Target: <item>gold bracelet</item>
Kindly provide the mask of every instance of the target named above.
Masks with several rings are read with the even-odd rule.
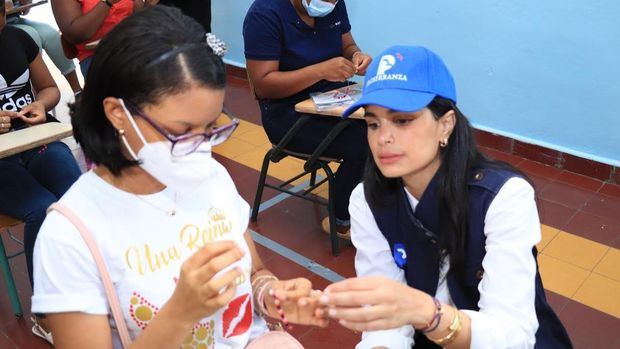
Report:
[[[452,322],[448,328],[450,331],[445,337],[438,339],[434,339],[430,338],[433,342],[440,346],[445,347],[453,342],[460,331],[462,327],[459,309],[454,308],[455,316]]]

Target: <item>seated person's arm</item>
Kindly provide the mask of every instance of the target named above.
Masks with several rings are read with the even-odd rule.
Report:
[[[60,99],[60,92],[52,76],[44,62],[40,52],[35,59],[29,65],[33,87],[37,95],[37,101],[41,103],[45,106],[45,112],[52,110],[58,103]]]
[[[18,113],[23,121],[31,125],[43,123],[46,121],[46,112],[52,110],[58,103],[60,99],[60,92],[56,84],[43,60],[40,51],[29,66],[33,88],[36,94],[36,100],[25,107]]]
[[[353,76],[355,72],[352,62],[343,57],[336,57],[325,61],[299,69],[285,72],[279,70],[279,61],[275,61],[247,60],[247,68],[250,79],[253,85],[256,96],[260,99],[276,99],[289,97],[303,90],[321,80],[338,81],[344,81]]]
[[[80,349],[84,348],[101,349],[109,349],[113,348],[111,330],[107,315],[96,315],[79,312],[67,312],[65,313],[51,313],[47,315],[54,338],[54,346],[58,349]],[[130,347],[131,349],[148,348],[154,349],[159,348],[172,348],[182,342],[193,324],[187,324],[173,317],[164,315],[160,312],[149,324],[135,340]],[[166,307],[161,310],[165,312]]]
[[[92,37],[102,24],[109,11],[109,6],[102,2],[100,2],[86,14],[82,14],[81,4],[75,0],[53,0],[51,4],[54,15],[59,28],[65,38],[71,43],[76,44],[84,42]],[[110,0],[113,5],[121,0]]]
[[[67,313],[53,313],[47,314],[47,318],[51,327],[54,338],[54,347],[60,349],[68,349],[89,347],[95,349],[112,348],[112,337],[108,317],[107,315],[93,315],[80,312],[69,312]]]
[[[372,57],[367,54],[362,52],[360,48],[357,45],[350,31],[349,32],[342,34],[342,47],[343,57],[349,59],[353,63],[355,70],[355,74],[360,75],[365,75],[367,67],[369,66],[372,61]]]

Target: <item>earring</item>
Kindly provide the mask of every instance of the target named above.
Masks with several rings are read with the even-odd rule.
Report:
[[[440,147],[441,147],[445,148],[448,144],[448,140],[446,139],[442,140],[439,143]]]
[[[124,136],[125,131],[123,130],[125,129],[120,129],[116,131],[117,133],[117,135],[122,136]]]

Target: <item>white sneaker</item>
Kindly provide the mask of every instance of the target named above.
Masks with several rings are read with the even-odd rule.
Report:
[[[29,319],[33,322],[32,333],[37,336],[43,339],[53,346],[54,345],[53,340],[52,333],[50,332],[45,331],[40,325],[37,320],[35,316],[33,316]]]

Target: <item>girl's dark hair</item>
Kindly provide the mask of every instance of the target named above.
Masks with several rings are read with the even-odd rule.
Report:
[[[141,108],[147,105],[156,104],[162,97],[181,93],[196,85],[216,89],[225,89],[225,70],[221,58],[214,54],[206,43],[205,32],[199,24],[189,17],[183,15],[178,9],[159,5],[141,11],[125,19],[107,34],[98,46],[86,78],[85,88],[71,108],[72,123],[76,140],[81,146],[87,158],[96,164],[105,166],[115,175],[119,175],[124,168],[136,165],[136,161],[127,159],[122,152],[117,132],[105,115],[102,101],[107,97],[115,97],[122,98]]]
[[[464,270],[467,238],[469,231],[469,198],[468,175],[473,169],[481,166],[505,169],[512,171],[529,181],[527,176],[507,163],[490,159],[480,152],[477,146],[470,123],[451,100],[437,96],[427,107],[437,120],[451,110],[455,112],[456,123],[448,141],[448,145],[440,150],[440,154],[442,162],[437,174],[437,189],[439,228],[439,252],[442,258],[447,253],[450,257],[450,272],[461,278],[465,276]],[[396,195],[403,185],[401,178],[385,178],[374,162],[369,148],[369,154],[365,169],[364,180],[364,189],[366,198],[372,206],[380,206],[393,205]]]

